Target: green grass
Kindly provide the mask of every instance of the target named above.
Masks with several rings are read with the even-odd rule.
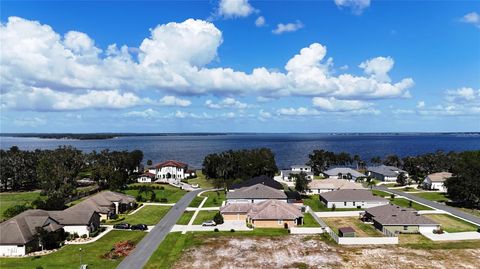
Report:
[[[201,203],[203,201],[204,197],[202,197],[196,196],[189,205],[189,207],[198,207]]]
[[[213,216],[214,217],[218,211],[199,211],[193,223],[195,225],[200,225],[204,222],[206,221],[213,220]]]
[[[158,186],[160,187],[164,187],[164,190],[156,189],[154,189],[155,194],[157,199],[165,198],[167,199],[167,203],[175,203],[179,201],[184,195],[187,192],[179,188],[164,184],[161,185]],[[138,190],[124,190],[125,193],[134,197],[137,197],[138,193]],[[142,192],[142,197],[146,199],[146,200],[150,200],[150,193],[146,194]],[[143,185],[138,183],[137,183],[135,184],[131,184],[134,185]],[[149,186],[152,184],[145,184]]]
[[[393,187],[397,187],[397,183],[385,183],[387,184],[382,184],[382,186],[384,186],[388,188]]]
[[[372,194],[376,196],[386,197],[386,196],[390,197],[391,194],[383,191],[377,190],[372,190]]]
[[[303,198],[303,200],[304,204],[310,206],[311,209],[316,212],[328,211],[332,211],[332,209],[327,207],[320,201],[319,196],[320,195],[310,195],[308,196]],[[335,211],[352,211],[363,210],[365,209],[351,208],[336,208]]]
[[[395,198],[392,200],[393,199],[389,199],[390,203],[391,203],[398,206],[407,208],[411,207],[412,208],[416,210],[432,210],[432,208],[419,204],[410,200],[409,200],[402,198]],[[410,207],[410,201],[412,204]]]
[[[120,220],[111,220],[107,222],[110,224],[120,223],[139,224],[154,225],[158,223],[167,213],[171,208],[170,206],[145,205],[144,205],[139,211],[134,214],[130,215],[119,215]]]
[[[473,224],[455,217],[450,215],[444,214],[434,214],[430,215],[424,215],[424,216],[441,224],[442,229],[447,232],[451,233],[458,232],[477,231],[477,226]]]
[[[46,269],[78,269],[80,262],[80,253],[79,248],[82,248],[82,263],[87,264],[89,269],[113,269],[120,263],[121,259],[115,260],[109,260],[101,258],[101,256],[112,248],[114,243],[122,241],[131,240],[137,243],[147,234],[143,232],[131,231],[111,231],[99,240],[88,244],[78,245],[66,245],[61,249],[54,253],[43,256],[22,258],[0,258],[0,268],[30,269],[38,267],[42,267]]]
[[[302,227],[320,227],[320,225],[313,217],[310,213],[305,213],[304,216],[303,223]]]
[[[0,193],[0,219],[6,219],[6,218],[3,214],[7,209],[16,205],[21,205],[25,204],[30,205],[30,203],[39,197],[40,197],[40,191],[32,191],[30,192]]]
[[[423,198],[427,200],[439,202],[446,202],[450,200],[447,198],[445,193],[435,192],[423,192],[421,193],[411,193],[414,195]]]
[[[405,192],[416,191],[418,190],[412,187],[402,187],[404,188],[396,189],[394,190]]]
[[[207,197],[209,197],[208,198],[203,207],[220,207],[225,199],[226,201],[226,196],[225,191],[221,190],[220,191],[216,191],[206,192],[201,195]]]
[[[183,213],[177,222],[177,224],[183,225],[187,225],[193,216],[194,212],[195,211],[184,211]]]
[[[404,247],[415,249],[424,249],[428,250],[443,249],[480,249],[480,240],[459,241],[437,242],[431,240],[419,234],[399,234],[399,246]]]
[[[206,189],[214,187],[211,181],[207,180],[205,176],[202,172],[201,170],[196,170],[196,173],[197,177],[192,179],[189,179],[187,180],[189,184],[198,184],[200,188]]]

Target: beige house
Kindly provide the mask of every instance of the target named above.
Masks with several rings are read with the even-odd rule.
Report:
[[[310,195],[323,193],[326,192],[347,189],[366,189],[359,183],[358,183],[343,179],[332,179],[328,178],[328,179],[319,180],[315,180],[311,181],[308,185],[308,189],[306,192],[306,194]]]
[[[448,178],[452,177],[452,173],[446,172],[441,172],[437,173],[434,173],[429,175],[424,179],[423,183],[423,187],[426,189],[434,190],[438,190],[442,192],[446,192],[447,188],[445,187],[444,183]]]
[[[121,213],[134,207],[136,203],[136,199],[132,196],[121,193],[114,192],[110,191],[103,191],[65,210],[68,211],[72,211],[87,210],[94,211],[100,214],[100,219],[102,220],[107,219],[116,214]]]
[[[374,196],[370,190],[358,189],[344,189],[335,191],[325,192],[320,194],[320,200],[329,208],[335,207],[336,208],[367,208],[379,206],[389,204],[389,201],[386,199],[378,196]]]
[[[286,203],[287,201],[287,196],[283,190],[279,190],[260,183],[252,186],[231,190],[227,193],[226,198],[226,204],[235,203],[259,203],[264,201],[273,200],[277,200],[282,201]]]
[[[228,204],[220,209],[220,211],[225,221],[230,221],[245,220],[254,227],[269,228],[285,228],[294,227],[303,223],[303,214],[298,206],[297,206],[276,200],[269,200],[257,203],[240,203]]]

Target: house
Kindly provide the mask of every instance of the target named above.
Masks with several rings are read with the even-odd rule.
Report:
[[[354,181],[358,178],[363,177],[365,177],[365,175],[351,168],[345,167],[336,167],[338,168],[333,168],[322,172],[322,173],[325,178],[340,179],[346,179]]]
[[[336,208],[367,208],[384,205],[388,204],[388,200],[384,198],[373,195],[371,191],[367,190],[357,189],[342,189],[344,190],[339,190],[321,193],[320,194],[320,200],[329,208],[335,207]]]
[[[256,185],[241,188],[229,191],[226,196],[226,203],[257,203],[262,202],[268,200],[278,200],[282,201],[286,203],[287,201],[287,196],[284,191],[280,190],[267,186],[263,184],[254,184]]]
[[[362,217],[363,221],[373,222],[374,227],[384,233],[411,233],[428,232],[430,233],[440,228],[440,224],[430,219],[420,215],[414,209],[408,208],[403,208],[396,205],[387,204],[389,205],[378,206],[366,209],[366,210]]]
[[[243,181],[239,183],[231,185],[229,189],[229,190],[233,190],[245,187],[249,187],[258,184],[262,184],[279,190],[283,190],[284,189],[283,185],[279,182],[275,180],[270,177],[263,175],[255,177],[254,177],[248,180]]]
[[[294,181],[294,179],[293,175],[296,175],[301,173],[302,172],[306,174],[306,178],[309,180],[313,180],[314,176],[314,175],[310,166],[302,165],[292,165],[290,170],[281,170],[280,173],[281,179],[284,181]]]
[[[49,233],[61,233],[68,232],[72,234],[76,233],[80,236],[84,235],[88,236],[100,226],[100,218],[99,214],[93,211],[86,210],[76,211],[74,210],[52,211],[37,210],[28,210],[0,224],[0,256],[22,256],[33,251],[41,249],[41,244],[37,236],[39,227]]]
[[[246,221],[254,227],[271,228],[285,228],[297,226],[303,223],[303,214],[298,206],[286,203],[279,200],[269,200],[257,203],[246,203],[228,204],[219,209],[225,221],[236,220]]]
[[[397,178],[400,173],[404,173],[407,178],[409,174],[405,171],[399,168],[393,166],[381,165],[377,166],[369,167],[367,171],[367,175],[375,178],[381,181],[392,182],[396,182]]]
[[[184,163],[172,160],[170,160],[154,165],[148,168],[148,172],[155,175],[156,181],[154,182],[168,183],[179,184],[181,180],[189,177],[194,176],[195,172],[191,170],[188,170],[188,165]]]
[[[137,178],[137,182],[140,183],[151,183],[155,178],[155,174],[148,172],[142,174]]]
[[[329,179],[319,180],[314,180],[309,183],[308,186],[309,189],[306,192],[306,194],[310,195],[323,193],[326,192],[347,189],[365,189],[362,185],[362,184],[343,179],[333,179],[327,178]]]
[[[134,197],[125,194],[109,191],[104,191],[92,196],[81,202],[65,210],[76,210],[74,211],[88,210],[97,212],[100,216],[100,220],[108,219],[114,215],[121,213],[132,208],[136,205],[136,201]]]
[[[451,177],[452,177],[452,173],[446,172],[441,172],[437,173],[434,173],[429,175],[424,179],[423,184],[423,188],[433,190],[438,190],[442,192],[446,192],[448,190],[447,189],[444,184],[445,180]]]

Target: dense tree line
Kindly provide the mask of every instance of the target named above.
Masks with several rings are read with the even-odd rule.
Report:
[[[46,150],[24,151],[18,149],[18,147],[13,147],[6,151],[0,149],[0,185],[1,191],[26,191],[38,189],[42,190],[42,194],[46,195],[46,199],[40,199],[34,203],[36,207],[48,209],[62,209],[67,199],[75,195],[77,185],[76,181],[81,178],[81,172],[97,182],[101,188],[118,189],[127,184],[130,176],[134,173],[141,163],[144,154],[139,150],[118,152],[105,150],[101,152],[84,153],[72,146],[62,146],[54,150]]]
[[[230,150],[218,154],[216,153],[207,155],[204,159],[202,171],[207,179],[214,179],[215,186],[221,186],[230,185],[235,180],[245,180],[256,176],[265,175],[271,177],[273,177],[278,170],[275,161],[273,152],[267,148],[262,148],[258,149],[244,150],[234,151]]]
[[[321,172],[327,170],[330,166],[345,165],[352,165],[354,161],[357,163],[357,166],[360,166],[363,162],[358,155],[354,155],[355,159],[345,152],[336,153],[328,151],[322,150],[314,150],[309,156],[309,160],[307,163],[307,165],[311,166],[313,173],[318,176]]]
[[[453,173],[452,177],[446,180],[445,185],[447,188],[448,197],[462,206],[480,209],[480,151],[467,151],[459,154],[452,166],[451,172]]]

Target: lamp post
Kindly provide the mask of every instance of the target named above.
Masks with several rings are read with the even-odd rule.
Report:
[[[82,248],[79,248],[80,256],[80,269],[82,265]]]

